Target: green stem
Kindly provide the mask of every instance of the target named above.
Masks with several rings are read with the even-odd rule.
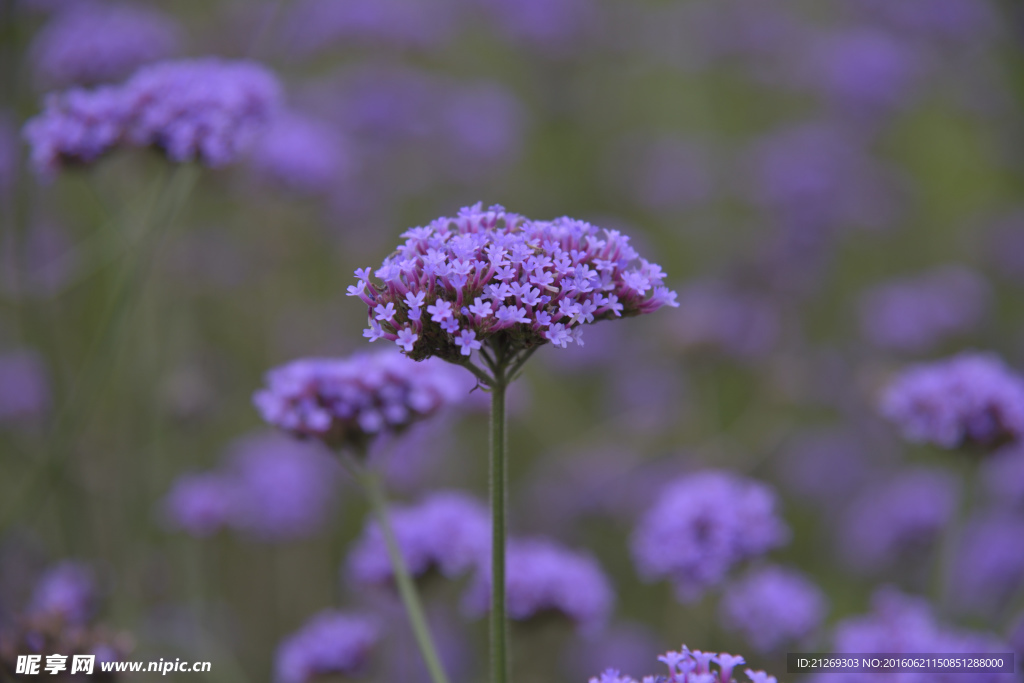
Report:
[[[490,445],[490,493],[492,516],[492,592],[490,645],[491,649],[492,683],[505,683],[509,680],[505,561],[507,488],[506,390],[508,383],[502,364],[498,363],[491,387]]]
[[[442,666],[426,620],[424,611],[416,589],[398,545],[390,522],[386,498],[377,476],[366,468],[358,467],[356,474],[369,499],[373,513],[380,527],[387,549],[398,589],[417,643],[433,683],[449,683]]]

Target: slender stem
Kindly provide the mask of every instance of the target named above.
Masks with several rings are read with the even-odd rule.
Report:
[[[492,514],[492,594],[490,634],[491,644],[492,683],[505,683],[509,680],[505,561],[507,486],[506,390],[508,385],[504,368],[498,366],[491,389],[490,444],[490,494]]]
[[[444,671],[429,629],[417,591],[401,553],[390,522],[387,502],[382,488],[376,475],[364,467],[356,467],[355,472],[370,501],[373,513],[380,527],[387,549],[398,589],[416,640],[432,680],[435,683],[448,683],[448,679]]]

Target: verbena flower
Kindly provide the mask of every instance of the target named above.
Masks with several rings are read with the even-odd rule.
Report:
[[[281,541],[311,536],[324,527],[334,506],[340,468],[325,452],[277,434],[261,434],[242,438],[232,444],[221,467],[211,472],[183,475],[174,485],[163,502],[163,511],[169,525],[196,536],[208,536],[223,528],[230,528],[253,538],[266,541]]]
[[[978,516],[967,525],[956,551],[951,594],[954,602],[961,611],[972,614],[991,616],[996,615],[1009,604],[1024,586],[1024,543],[1020,543],[1024,535],[1024,520],[1020,515],[1003,512],[988,512]]]
[[[971,0],[906,0],[897,4],[884,0],[847,0],[846,4],[860,17],[898,31],[907,37],[930,40],[966,42],[984,40],[987,34],[998,25],[998,19],[992,5]]]
[[[883,416],[900,428],[904,437],[912,442],[931,443],[944,448],[955,448],[966,446],[994,447],[1009,441],[1017,441],[1024,432],[1024,380],[993,353],[966,352],[944,360],[913,365],[898,375],[885,390],[880,407]]]
[[[279,683],[304,683],[324,674],[354,675],[364,670],[372,650],[379,640],[379,629],[376,621],[366,617],[333,610],[325,610],[312,618],[299,630],[284,640],[278,647],[275,659],[275,680]]]
[[[589,683],[723,683],[740,682],[738,668],[745,666],[745,659],[741,656],[725,653],[703,652],[699,650],[689,650],[684,643],[679,651],[671,651],[659,656],[658,660],[668,668],[668,676],[645,676],[640,681],[613,669],[607,670],[599,676],[591,678]],[[754,671],[748,668],[743,668],[747,678],[753,683],[777,683],[777,679],[761,671]]]
[[[953,336],[971,331],[982,319],[990,302],[990,291],[986,282],[980,275],[966,268],[952,266],[936,269],[918,276],[897,279],[867,290],[861,298],[861,330],[866,339],[879,348],[903,351],[925,351]]]
[[[639,258],[626,236],[614,230],[601,231],[589,223],[568,218],[534,222],[496,206],[486,210],[479,204],[461,210],[455,218],[441,218],[403,234],[407,241],[372,276],[369,268],[356,271],[360,283],[349,288],[349,295],[358,297],[369,307],[370,327],[365,334],[372,341],[382,338],[396,343],[408,357],[420,360],[434,355],[457,364],[484,346],[500,345],[505,353],[514,354],[549,342],[563,348],[582,339],[582,325],[605,319],[652,312],[664,305],[675,305],[675,293],[661,285],[665,275],[657,265]]]
[[[385,433],[399,433],[414,423],[431,416],[463,396],[465,385],[460,375],[444,364],[436,362],[413,363],[395,350],[353,355],[343,359],[301,359],[271,370],[266,377],[266,388],[257,392],[252,400],[267,422],[299,438],[316,438],[335,448],[347,447],[362,451],[376,438]],[[376,313],[383,318],[390,313]]]
[[[611,611],[615,597],[611,583],[595,559],[587,553],[571,550],[545,538],[510,539],[507,546],[506,567],[507,614],[510,619],[525,620],[549,614],[557,614],[569,619],[584,631],[595,631],[604,625]],[[490,555],[483,556],[473,582],[464,596],[464,606],[471,614],[481,614],[490,609],[491,584]]]
[[[346,172],[351,163],[341,138],[329,124],[300,114],[289,112],[275,117],[253,145],[251,164],[260,177],[291,191],[309,194],[316,194],[330,191]]]
[[[775,493],[767,485],[726,472],[712,470],[686,476],[668,484],[659,494],[634,531],[631,544],[633,559],[642,578],[649,581],[664,578],[673,582],[680,601],[689,602],[700,597],[705,590],[721,583],[738,563],[761,555],[789,540],[789,530],[777,514]]]
[[[68,624],[83,625],[91,619],[96,609],[97,589],[95,576],[87,565],[74,561],[65,561],[49,569],[40,577],[35,586],[27,610],[28,615],[37,618],[58,617]]]
[[[836,626],[832,651],[838,653],[866,653],[881,652],[897,654],[928,653],[941,653],[954,657],[959,654],[1008,652],[1007,646],[991,635],[953,629],[937,619],[931,606],[925,599],[906,595],[892,588],[882,588],[872,597],[872,609],[870,613],[845,619]],[[962,679],[963,673],[938,674],[934,673],[871,673],[820,674],[813,679],[817,683],[952,683]],[[971,683],[995,683],[1006,679],[1006,674],[971,673]]]
[[[219,167],[234,162],[279,108],[282,88],[274,75],[257,63],[206,58],[163,62],[142,67],[122,85],[101,87],[91,90],[76,88],[48,97],[44,111],[26,124],[24,134],[32,148],[32,161],[38,173],[49,177],[64,163],[90,163],[118,145],[156,147],[174,162],[197,161],[211,167]]]
[[[802,573],[793,569],[770,565],[753,570],[737,581],[731,582],[725,590],[720,605],[720,622],[729,630],[741,633],[746,641],[758,651],[763,653],[779,651],[786,646],[800,644],[820,626],[825,615],[827,604],[824,593]]]
[[[81,2],[75,7],[55,15],[36,35],[29,49],[32,65],[40,82],[51,87],[63,87],[71,85],[88,85],[119,80],[141,65],[169,57],[178,50],[181,39],[180,29],[172,19],[162,13],[149,8],[132,4]]]
[[[34,352],[26,350],[19,350],[0,354],[0,422],[13,421],[36,418],[44,414],[50,404],[50,390],[48,374],[41,358]]]
[[[485,506],[471,496],[453,491],[444,491],[431,494],[415,505],[402,507],[394,506],[390,513],[392,528],[409,572],[414,577],[422,576],[435,569],[446,577],[453,578],[475,567],[490,547],[490,518]],[[376,522],[370,522],[350,552],[348,559],[348,573],[354,583],[361,584],[385,584],[393,581],[394,576],[384,539]]]
[[[959,498],[959,487],[956,477],[944,470],[919,468],[901,473],[887,480],[868,486],[865,492],[855,499],[845,514],[839,537],[842,554],[848,565],[861,570],[880,570],[901,560],[911,560],[929,557],[928,553],[940,538],[956,512]]]

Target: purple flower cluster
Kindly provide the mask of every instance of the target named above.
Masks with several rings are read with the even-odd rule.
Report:
[[[955,603],[961,611],[977,615],[994,615],[1011,603],[1024,587],[1024,530],[1024,519],[1020,515],[1003,512],[989,512],[978,516],[968,524],[956,552],[952,592]]]
[[[588,683],[729,683],[740,680],[734,677],[734,669],[745,664],[745,659],[741,656],[725,653],[703,652],[699,650],[689,650],[684,643],[679,651],[671,651],[659,656],[658,660],[668,667],[668,676],[644,676],[640,682],[613,669],[607,670],[598,677],[592,677]],[[761,671],[754,671],[748,668],[744,672],[751,683],[777,683],[777,679]],[[712,668],[713,663],[718,668]]]
[[[487,11],[498,31],[510,41],[541,49],[550,54],[562,53],[569,46],[577,43],[594,28],[598,20],[597,5],[593,0],[471,0]]]
[[[184,475],[177,480],[163,502],[163,513],[169,525],[196,536],[208,536],[227,526],[259,540],[276,541],[309,536],[322,528],[329,517],[333,506],[339,474],[338,465],[325,453],[318,449],[275,434],[246,437],[233,444],[223,465],[212,472]]]
[[[741,633],[747,642],[758,651],[763,653],[779,651],[786,646],[800,644],[820,626],[825,615],[827,603],[823,592],[803,574],[795,570],[776,566],[765,566],[752,571],[726,588],[720,607],[720,621],[729,630]]]
[[[514,354],[549,342],[563,348],[582,339],[582,325],[604,319],[652,312],[664,305],[675,305],[675,294],[661,284],[665,276],[660,267],[643,259],[632,265],[638,254],[629,244],[629,238],[614,230],[600,231],[589,223],[565,217],[549,221],[533,221],[495,206],[485,210],[480,204],[462,209],[455,218],[440,218],[427,225],[404,232],[405,242],[372,276],[369,267],[355,271],[360,283],[349,288],[349,295],[358,297],[368,306],[370,327],[364,334],[372,341],[383,338],[395,342],[412,359],[435,356],[457,363],[485,345],[500,345],[504,353]]]
[[[407,507],[393,507],[390,514],[394,534],[408,569],[413,576],[422,576],[435,569],[450,579],[476,567],[490,547],[490,517],[485,507],[471,496],[453,491],[432,493],[416,505]],[[393,581],[393,572],[379,525],[372,521],[349,553],[348,570],[353,581],[358,584],[384,584]]]
[[[1018,440],[1024,432],[1024,379],[1010,369],[993,353],[965,352],[945,360],[911,366],[898,375],[885,390],[880,407],[882,415],[900,428],[905,438],[913,442],[931,443],[944,448],[954,448],[970,445],[992,448],[1005,442]]]
[[[44,573],[36,584],[27,611],[30,616],[38,618],[49,618],[56,617],[71,625],[84,625],[90,620],[95,611],[97,595],[96,579],[91,569],[82,563],[73,561],[66,561],[56,565]]]
[[[635,529],[632,540],[632,554],[639,573],[646,581],[666,578],[672,581],[680,600],[690,602],[700,597],[706,589],[719,585],[738,562],[757,557],[789,540],[789,530],[777,514],[775,494],[767,485],[726,472],[712,470],[682,477],[666,486]]]
[[[721,283],[708,282],[694,284],[681,291],[679,298],[679,310],[672,318],[672,330],[676,339],[684,349],[705,348],[712,349],[740,359],[750,359],[763,356],[775,346],[779,339],[781,322],[777,307],[766,296],[737,290]]]
[[[522,538],[510,540],[507,545],[506,568],[507,613],[510,619],[526,620],[552,613],[566,617],[584,631],[596,631],[605,625],[614,603],[615,595],[612,585],[595,558],[584,552],[571,550],[546,538]],[[482,614],[490,608],[491,584],[490,556],[483,556],[474,579],[464,597],[464,606],[471,614]]]
[[[32,148],[32,160],[37,172],[45,176],[54,174],[63,163],[90,163],[118,145],[157,147],[175,162],[199,161],[211,167],[220,167],[235,161],[278,110],[282,89],[274,75],[262,66],[251,62],[204,59],[163,62],[143,67],[121,85],[101,87],[91,90],[77,88],[48,96],[44,111],[26,124],[24,133]]]
[[[50,406],[50,390],[48,374],[41,358],[34,351],[20,350],[0,354],[0,422],[23,420],[40,417]]]
[[[160,12],[133,4],[82,2],[69,10],[56,14],[35,37],[30,48],[34,69],[41,83],[50,86],[88,85],[118,80],[125,77],[141,65],[169,57],[178,50],[181,39],[179,27],[172,19]]]
[[[335,674],[346,676],[360,673],[367,664],[372,650],[379,640],[379,628],[376,621],[363,616],[350,614],[335,610],[325,610],[312,618],[299,630],[281,642],[277,649],[275,665],[275,682],[280,683],[305,683],[322,675]]]
[[[947,471],[923,468],[907,471],[870,487],[855,500],[846,512],[840,535],[841,548],[848,565],[863,570],[878,570],[892,565],[900,560],[919,559],[934,546],[957,510],[959,491],[957,479]]]
[[[875,593],[872,600],[872,612],[866,615],[844,619],[836,627],[832,651],[839,653],[867,653],[871,652],[902,653],[980,653],[1008,652],[1006,646],[993,637],[985,634],[954,630],[939,622],[936,618],[930,605],[923,599],[905,595],[891,588],[884,588]],[[951,683],[962,680],[961,672],[947,674],[925,673],[849,673],[820,675],[811,679],[816,683]],[[1008,679],[1005,674],[973,673],[970,678],[972,683],[997,683]]]
[[[898,279],[869,289],[861,298],[861,330],[866,339],[879,348],[903,351],[926,351],[950,337],[968,332],[980,322],[990,302],[990,289],[982,277],[969,269],[958,267],[945,267],[914,277]]]
[[[266,376],[266,388],[254,394],[254,404],[267,422],[297,437],[320,439],[333,448],[348,447],[363,451],[380,434],[400,432],[415,422],[431,416],[461,398],[465,385],[460,375],[439,361],[414,363],[395,350],[359,354],[343,359],[301,359],[272,370]]]
[[[303,0],[291,10],[285,28],[286,39],[290,54],[310,56],[334,47],[357,45],[379,45],[402,48],[432,48],[447,41],[454,32],[456,16],[456,3],[446,0],[425,4],[412,0],[350,0],[340,3],[333,0]]]
[[[251,161],[253,167],[259,176],[286,189],[306,194],[318,194],[330,191],[347,171],[351,163],[341,138],[331,126],[324,122],[292,112],[277,115],[253,145]]]

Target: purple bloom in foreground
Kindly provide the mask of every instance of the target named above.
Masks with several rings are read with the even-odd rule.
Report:
[[[479,204],[461,210],[455,218],[439,218],[425,227],[412,228],[402,235],[407,239],[374,274],[378,280],[371,280],[369,268],[356,271],[360,284],[350,287],[349,295],[358,297],[369,307],[370,329],[365,333],[372,341],[382,337],[399,345],[409,357],[417,359],[436,356],[455,363],[468,356],[461,330],[470,330],[483,345],[497,344],[509,355],[550,342],[563,348],[581,340],[582,326],[600,320],[652,312],[665,305],[675,306],[675,294],[662,285],[664,274],[660,267],[639,257],[626,236],[614,230],[601,230],[586,222],[564,217],[549,221],[533,221],[495,206],[486,210]]]
[[[779,651],[786,646],[800,644],[820,626],[825,615],[827,603],[823,592],[803,574],[795,570],[776,566],[767,566],[752,571],[726,588],[720,606],[720,621],[726,629],[742,634],[745,640],[761,653]]]
[[[944,267],[915,277],[898,279],[870,289],[861,298],[861,327],[863,335],[876,347],[904,351],[925,351],[953,336],[968,332],[980,322],[988,307],[991,296],[988,285],[980,275],[968,269],[957,267]]]
[[[40,357],[32,351],[21,350],[0,354],[0,422],[38,418],[46,411],[50,403],[50,392],[48,375]]]
[[[506,568],[507,611],[509,619],[526,620],[552,613],[566,617],[584,631],[598,630],[606,623],[615,599],[612,585],[597,561],[589,553],[574,551],[542,537],[510,540],[507,547]],[[490,608],[491,582],[490,556],[482,557],[479,569],[464,598],[464,606],[473,614],[482,614]]]
[[[349,447],[361,450],[382,433],[399,433],[415,422],[431,416],[460,398],[465,384],[451,368],[436,361],[417,363],[409,360],[396,351],[358,354],[344,359],[301,359],[271,370],[266,377],[266,388],[256,393],[253,400],[264,419],[269,423],[297,437],[321,439],[331,447]]]
[[[939,622],[925,599],[908,596],[890,588],[883,588],[873,595],[871,614],[844,619],[836,627],[832,651],[838,653],[886,653],[901,654],[924,653],[941,653],[955,656],[959,653],[986,653],[1007,652],[1008,648],[991,635],[955,630]],[[817,683],[952,683],[965,680],[961,671],[948,674],[922,673],[849,673],[820,675],[811,679]],[[1006,674],[971,673],[970,683],[994,683],[1014,679]]]
[[[65,162],[90,163],[120,144],[159,148],[174,162],[198,161],[211,167],[218,167],[231,163],[248,147],[279,107],[282,89],[275,76],[263,67],[251,62],[207,58],[164,62],[143,67],[121,85],[87,90],[76,88],[48,97],[44,111],[25,125],[24,133],[32,148],[33,165],[42,176],[51,175]]]
[[[275,665],[275,683],[304,683],[325,674],[355,675],[364,670],[373,648],[379,640],[379,628],[375,621],[363,616],[347,614],[336,610],[325,610],[308,621],[301,629],[284,640],[277,649]]]
[[[893,478],[868,486],[866,492],[856,499],[847,511],[840,536],[841,549],[848,565],[864,570],[878,570],[901,560],[926,558],[957,510],[959,487],[956,477],[943,470],[918,469],[905,472]]]
[[[680,600],[690,602],[699,598],[706,589],[719,585],[738,562],[757,557],[789,540],[789,530],[777,514],[775,493],[767,485],[722,471],[707,471],[683,477],[667,485],[635,529],[632,540],[632,555],[639,572],[645,580],[668,579],[673,582]]]
[[[310,194],[329,192],[344,174],[351,162],[340,137],[330,125],[312,118],[293,113],[285,113],[274,118],[253,146],[251,163],[258,174],[263,178],[290,190]]]
[[[954,448],[970,445],[992,448],[1005,442],[1018,440],[1024,431],[1024,380],[1009,368],[993,353],[966,352],[945,360],[914,365],[905,370],[890,383],[883,395],[880,408],[883,416],[900,428],[905,438],[913,442],[931,443],[944,448]]]
[[[448,578],[454,578],[477,565],[490,546],[490,518],[485,506],[470,496],[456,492],[438,492],[430,495],[415,505],[404,507],[394,506],[390,513],[394,534],[409,571],[414,576],[422,576],[435,569]],[[348,560],[348,573],[357,584],[384,584],[393,581],[393,572],[383,537],[376,522],[370,522],[351,551]]]
[[[48,86],[88,85],[119,80],[141,65],[169,57],[178,50],[181,36],[179,28],[174,21],[162,13],[149,8],[133,4],[82,2],[77,6],[55,15],[34,38],[30,51],[34,69],[40,81]]]
[[[738,678],[738,669],[742,667],[747,679],[753,683],[777,683],[776,677],[768,675],[763,671],[755,671],[744,667],[745,659],[741,656],[725,653],[703,652],[699,650],[689,650],[684,643],[679,651],[670,651],[658,657],[658,661],[668,667],[668,676],[645,676],[639,681],[614,669],[607,670],[599,676],[590,678],[589,683],[730,683],[734,681],[741,683],[743,679]]]
[[[97,596],[96,582],[92,571],[84,564],[73,561],[65,561],[49,569],[36,583],[27,611],[32,617],[58,617],[71,625],[85,625],[93,615]]]

